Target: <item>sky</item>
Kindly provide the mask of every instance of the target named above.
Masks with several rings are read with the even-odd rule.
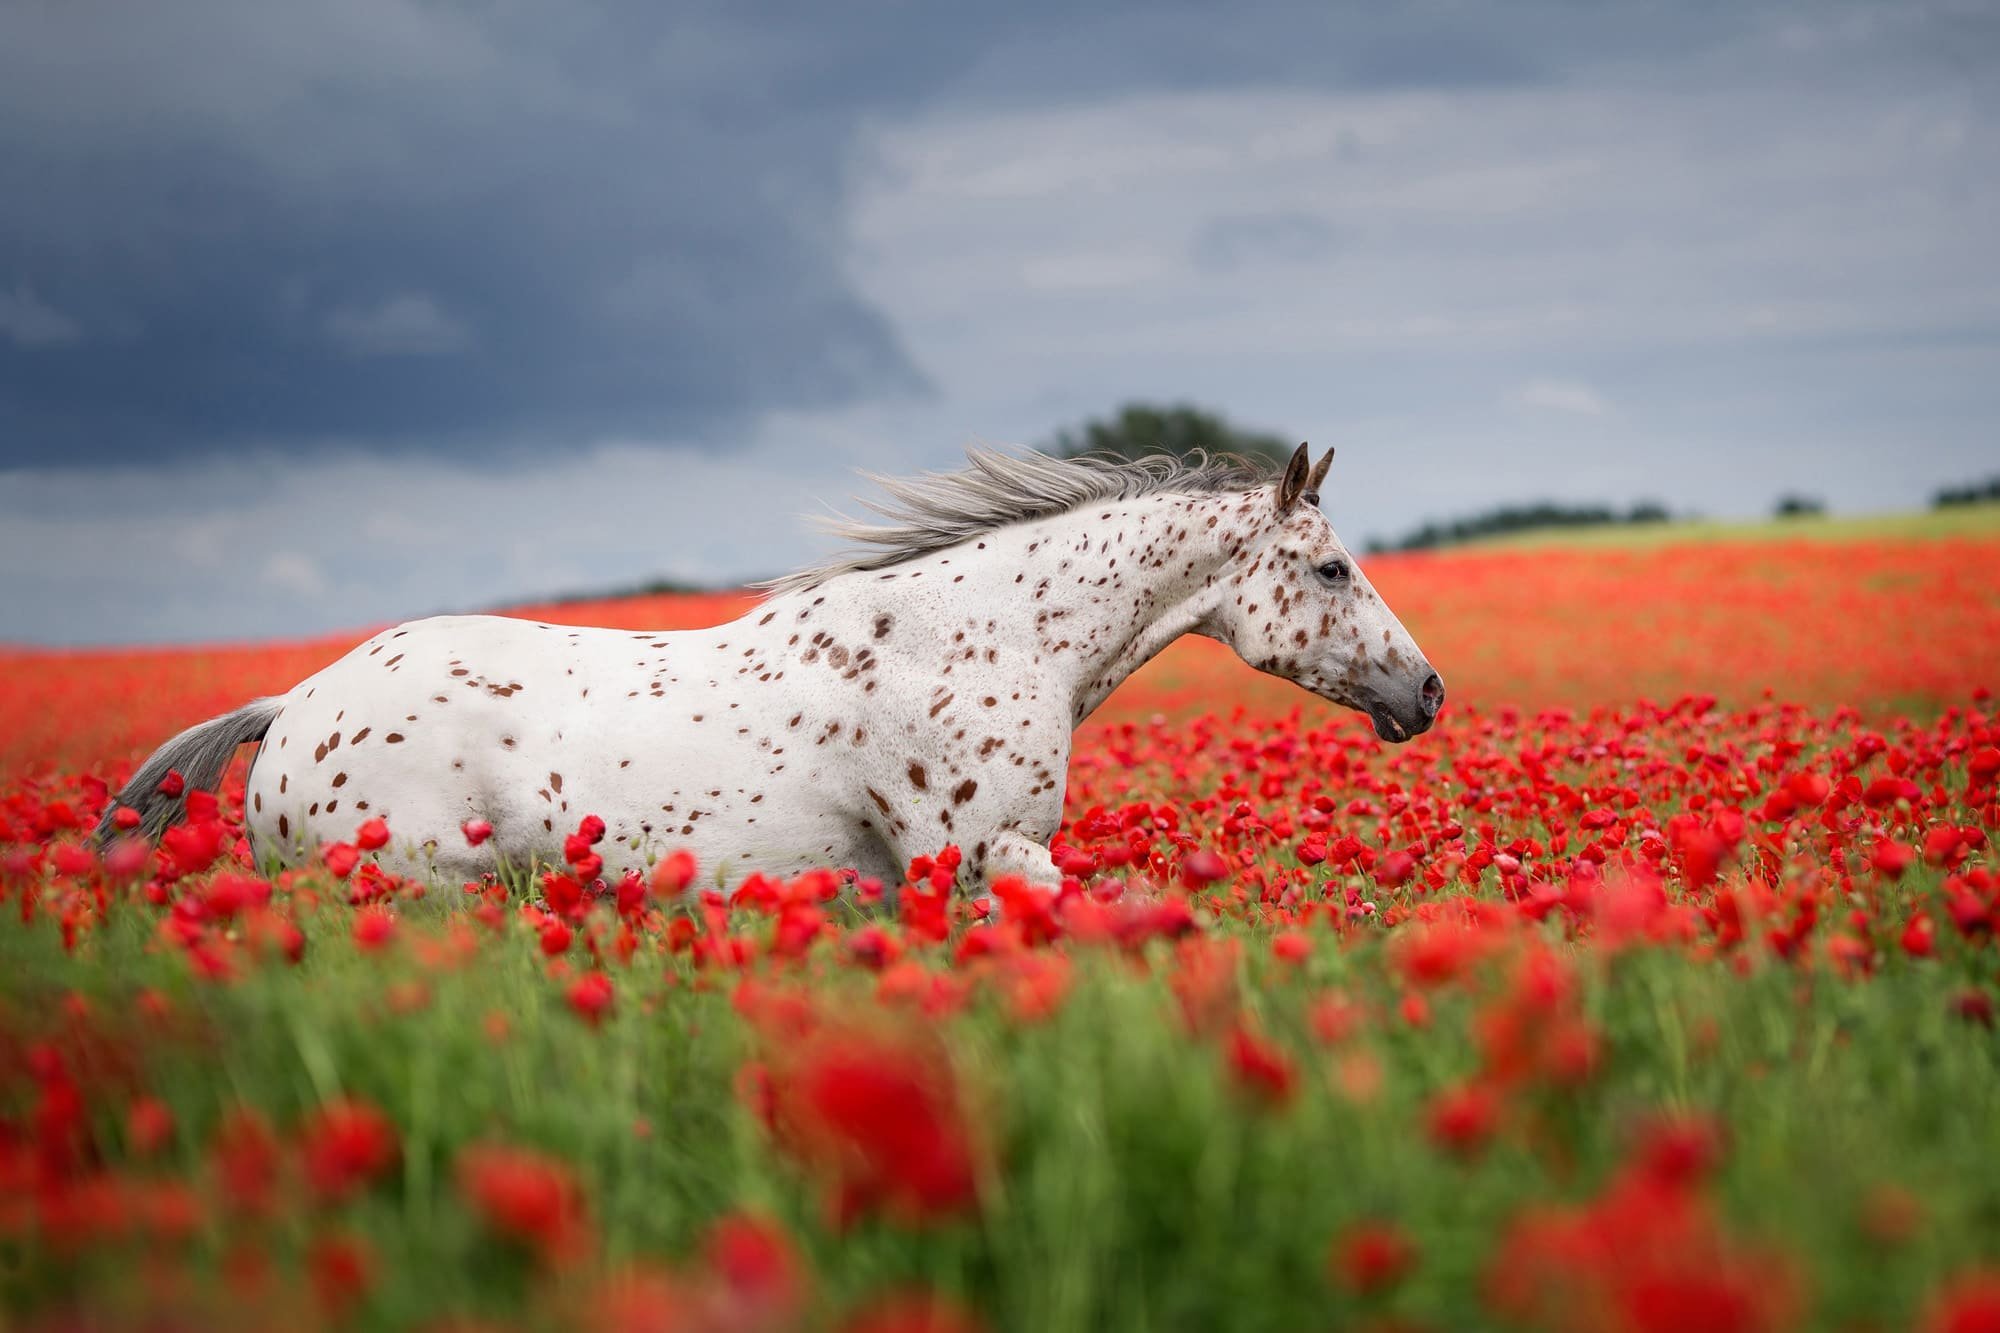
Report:
[[[1248,426],[1339,449],[1324,505],[1351,545],[1512,500],[1654,501],[1707,516],[1755,516],[1792,491],[1850,512],[1923,506],[1936,488],[2000,473],[2000,13],[1988,0],[1243,4],[588,3],[186,0],[173,4],[0,4],[0,642],[168,642],[318,633],[662,578],[719,583],[782,572],[828,549],[809,522],[870,493],[858,474],[950,467],[969,443],[1028,447],[1130,400],[1204,405]]]

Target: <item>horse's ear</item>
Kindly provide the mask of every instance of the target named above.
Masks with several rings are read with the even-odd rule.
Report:
[[[1307,488],[1310,460],[1308,445],[1302,442],[1292,456],[1278,485],[1276,497],[1279,513],[1289,512]]]
[[[1326,453],[1313,468],[1307,480],[1303,494],[1311,503],[1318,504],[1322,486],[1334,457],[1335,450],[1330,447]]]

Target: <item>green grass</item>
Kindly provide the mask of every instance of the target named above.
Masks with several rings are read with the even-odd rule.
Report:
[[[454,1154],[493,1137],[534,1145],[571,1163],[586,1189],[609,1261],[685,1256],[715,1216],[744,1206],[781,1220],[817,1271],[817,1303],[836,1311],[908,1282],[963,1298],[999,1328],[1054,1333],[1160,1328],[1303,1329],[1388,1311],[1439,1328],[1490,1326],[1479,1292],[1495,1240],[1526,1201],[1577,1199],[1595,1189],[1626,1155],[1636,1124],[1662,1110],[1710,1113],[1728,1128],[1729,1152],[1716,1187],[1732,1232],[1806,1257],[1816,1323],[1899,1327],[1940,1277],[1976,1259],[2000,1220],[2000,1072],[1991,1035],[1950,1017],[1948,1000],[1976,962],[1919,964],[1891,956],[1865,985],[1760,962],[1743,974],[1669,950],[1575,955],[1584,1013],[1606,1042],[1599,1076],[1574,1091],[1530,1092],[1509,1110],[1509,1130],[1471,1161],[1440,1153],[1422,1130],[1428,1100],[1477,1068],[1476,1015],[1504,990],[1511,969],[1497,963],[1433,993],[1430,1023],[1418,1029],[1395,1015],[1400,982],[1383,931],[1342,946],[1327,935],[1299,968],[1271,962],[1262,928],[1221,923],[1246,946],[1239,976],[1258,1024],[1303,1062],[1301,1089],[1289,1106],[1259,1107],[1229,1085],[1216,1042],[1187,1035],[1166,982],[1172,947],[1152,944],[1143,970],[1111,951],[1078,952],[1076,987],[1054,1018],[1020,1025],[985,991],[938,1025],[993,1149],[994,1174],[976,1214],[923,1229],[870,1220],[842,1235],[828,1226],[821,1192],[770,1145],[733,1097],[732,1077],[758,1044],[730,1004],[734,977],[708,978],[650,952],[619,969],[616,1011],[596,1030],[570,1015],[525,930],[486,939],[468,966],[427,970],[400,945],[384,956],[357,951],[340,910],[308,918],[307,958],[223,985],[195,981],[137,912],[108,924],[69,957],[50,923],[0,930],[11,1026],[78,988],[116,1028],[141,987],[158,987],[191,1024],[140,1052],[141,1080],[172,1107],[180,1137],[168,1161],[137,1169],[201,1177],[204,1146],[228,1106],[248,1102],[285,1127],[325,1099],[358,1096],[381,1107],[402,1131],[400,1168],[355,1201],[282,1216],[253,1237],[283,1266],[329,1221],[366,1236],[382,1263],[361,1322],[406,1327],[453,1313],[561,1324],[531,1267],[484,1235],[451,1188]],[[1421,1249],[1418,1273],[1397,1293],[1363,1300],[1342,1292],[1327,1277],[1328,1240],[1349,1222],[1394,1217]],[[0,1264],[0,1308],[35,1308],[121,1287],[130,1255],[117,1248],[81,1262]],[[1381,1064],[1380,1093],[1359,1101],[1341,1093],[1305,1019],[1310,1001],[1333,991],[1365,999],[1373,1013],[1350,1047]],[[1928,1223],[1909,1246],[1887,1253],[1856,1225],[1870,1190],[1887,1181],[1922,1195]],[[834,1006],[868,1006],[869,975],[821,962],[796,976]],[[230,1226],[213,1220],[195,1238],[196,1269],[221,1262]],[[422,980],[429,1002],[403,1013],[386,1000],[393,982]],[[97,1136],[116,1158],[123,1131],[114,1106],[101,1108]],[[485,1031],[492,1013],[508,1018],[504,1039]]]
[[[1674,544],[1716,541],[1784,541],[1925,540],[2000,536],[2000,503],[1917,512],[1730,521],[1716,520],[1671,521],[1657,524],[1618,524],[1593,527],[1540,529],[1472,541],[1457,549],[1538,549],[1572,547],[1599,549],[1648,549]]]

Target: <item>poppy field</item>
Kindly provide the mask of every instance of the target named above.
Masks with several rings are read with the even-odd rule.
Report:
[[[308,869],[263,874],[240,837],[246,754],[159,844],[87,839],[112,790],[173,731],[299,680],[362,638],[116,651],[0,649],[0,1324],[28,1329],[323,1328],[924,1331],[1121,1329],[2000,1330],[2000,701],[2000,525],[1932,536],[1480,548],[1370,560],[1368,572],[1450,685],[1437,728],[1403,748],[1203,640],[1179,643],[1122,688],[1078,733],[1055,855],[1062,884],[959,885],[955,847],[917,858],[902,885],[848,884],[834,869],[717,892],[685,854],[615,884],[595,877],[601,821],[580,819],[561,864],[514,883],[398,881],[370,861],[395,831],[370,820]],[[715,624],[752,604],[735,594],[521,608],[539,619],[638,628]]]

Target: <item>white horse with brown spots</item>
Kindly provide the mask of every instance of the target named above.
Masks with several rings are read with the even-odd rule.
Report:
[[[840,525],[866,551],[775,582],[766,601],[739,619],[709,630],[635,633],[481,616],[435,617],[386,630],[282,696],[260,700],[175,737],[146,763],[119,797],[156,830],[181,812],[156,786],[171,768],[195,786],[214,785],[240,742],[262,740],[247,783],[247,826],[256,854],[291,860],[379,815],[398,839],[380,854],[386,869],[473,878],[497,865],[560,864],[562,838],[588,813],[604,819],[607,872],[645,865],[666,848],[684,847],[721,880],[832,865],[895,882],[908,858],[958,843],[975,874],[1057,880],[1047,843],[1060,824],[1072,730],[1137,668],[1188,632],[1219,638],[1251,665],[1368,715],[1381,738],[1402,742],[1430,728],[1444,697],[1441,681],[1317,509],[1317,490],[1332,454],[1313,468],[1303,445],[1276,482],[1231,465],[1053,459],[973,452],[965,471],[887,483],[889,526]],[[476,848],[459,831],[469,819],[490,822],[492,838]]]

